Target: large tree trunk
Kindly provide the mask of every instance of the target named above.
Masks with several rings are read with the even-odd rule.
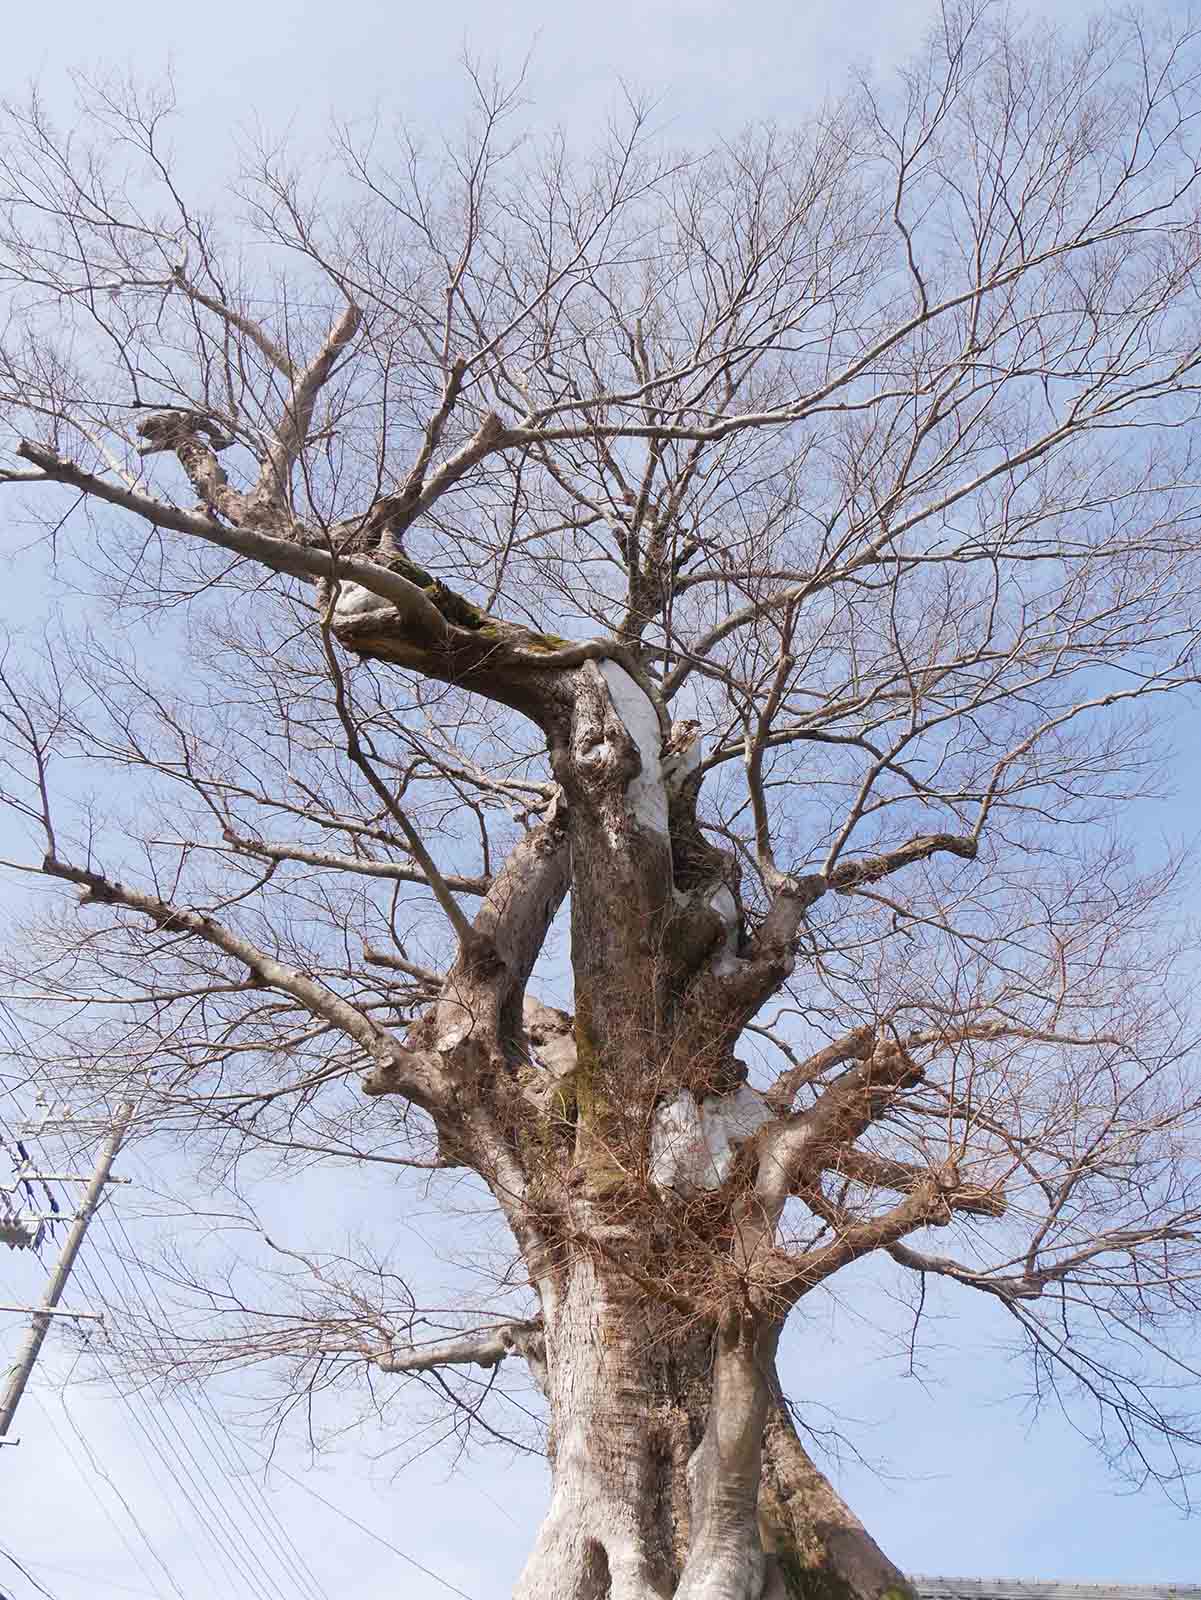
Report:
[[[717,1204],[714,1241],[703,1247],[704,1212],[682,1198],[709,1185],[708,1174],[652,1175],[659,1103],[686,1085],[690,1101],[739,1080],[731,1050],[744,1018],[787,970],[786,940],[777,950],[773,923],[748,961],[736,962],[741,913],[723,874],[727,859],[695,838],[694,793],[668,783],[656,707],[624,667],[606,661],[579,674],[569,721],[551,741],[555,770],[568,798],[575,990],[574,1065],[571,1154],[534,1190],[556,1244],[526,1256],[542,1300],[553,1488],[548,1514],[517,1590],[518,1600],[746,1600],[830,1594],[840,1600],[878,1600],[905,1584],[807,1458],[779,1401],[771,1295],[754,1300],[738,1264],[766,1256],[766,1208],[728,1195]]]
[[[574,1263],[557,1293],[544,1295],[547,1390],[551,1414],[552,1498],[548,1513],[516,1593],[517,1600],[640,1600],[673,1595],[687,1533],[686,1467],[695,1445],[692,1423],[702,1396],[692,1391],[705,1367],[700,1351],[689,1347],[665,1350],[620,1286],[606,1280],[590,1258]]]
[[[804,1452],[786,1411],[779,1405],[771,1330],[732,1327],[673,1335],[623,1283],[587,1256],[573,1263],[546,1303],[546,1382],[551,1411],[552,1500],[514,1600],[889,1600],[902,1600],[908,1586]]]

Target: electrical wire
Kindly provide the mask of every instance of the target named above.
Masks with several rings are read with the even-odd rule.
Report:
[[[24,1188],[27,1198],[35,1207],[37,1203],[36,1193],[27,1172],[34,1164],[25,1145],[4,1113],[3,1102],[0,1100],[0,1151],[7,1153],[12,1164],[14,1173],[14,1184]],[[60,1207],[48,1184],[43,1181],[43,1187],[52,1213],[59,1214]],[[0,1011],[0,1037],[12,1048],[5,1012]],[[40,1249],[46,1227],[40,1227],[33,1242],[33,1248],[40,1260]],[[15,1092],[8,1090],[15,1103]]]
[[[95,1476],[100,1476],[118,1499],[149,1553],[162,1569],[170,1586],[178,1596],[181,1592],[168,1568],[130,1505],[107,1473],[100,1469],[88,1450],[94,1471],[90,1473],[85,1471],[70,1443],[59,1430],[49,1409],[36,1391],[30,1391],[30,1397],[42,1412],[61,1449],[73,1466],[139,1571],[148,1583],[154,1584],[155,1580],[147,1571],[138,1552],[131,1544],[106,1503],[95,1486]],[[64,1408],[64,1412],[84,1449],[88,1447]]]
[[[159,1416],[153,1409],[147,1407],[145,1420],[126,1400],[94,1341],[89,1340],[81,1348],[67,1376],[68,1383],[85,1354],[97,1361],[123,1406],[134,1429],[127,1435],[143,1461],[150,1480],[159,1491],[181,1537],[191,1548],[211,1585],[214,1580],[202,1545],[197,1542],[192,1528],[181,1514],[181,1507],[195,1507],[195,1496],[176,1470],[172,1459],[170,1443],[163,1430]],[[72,1415],[64,1395],[61,1402],[65,1418],[97,1471],[101,1471],[87,1441]],[[104,1297],[85,1260],[76,1262],[75,1272],[88,1284],[97,1303],[103,1303]],[[179,1490],[178,1497],[165,1492],[163,1473]],[[116,1496],[125,1503],[122,1493],[107,1475],[101,1472]],[[186,1600],[176,1580],[168,1572],[168,1579],[182,1600]],[[237,1565],[226,1565],[235,1578],[239,1576]]]
[[[51,1592],[35,1579],[32,1575],[12,1553],[0,1545],[0,1555],[6,1560],[42,1595],[48,1600],[56,1600]],[[0,1600],[7,1600],[9,1599],[0,1592]]]
[[[52,1573],[80,1580],[92,1586],[94,1591],[95,1575],[56,1563],[35,1560],[28,1564],[39,1571]],[[106,1577],[104,1581],[106,1591],[113,1590],[145,1597],[149,1600],[161,1600],[158,1592],[138,1588],[118,1582]]]
[[[310,1485],[296,1477],[272,1458],[252,1445],[247,1446],[266,1464],[370,1538],[383,1545],[407,1564],[463,1600],[472,1600],[471,1596],[437,1573],[406,1553],[393,1543],[322,1495]],[[117,1225],[121,1228],[128,1252],[145,1278],[160,1314],[165,1319],[166,1313],[159,1294],[143,1264],[137,1257],[122,1220],[118,1214],[114,1214]],[[320,1594],[328,1600],[324,1590],[318,1585]],[[127,1261],[121,1261],[129,1277]]]
[[[461,1600],[475,1600],[472,1596],[409,1555],[370,1527],[321,1494],[310,1485],[295,1476],[264,1452],[256,1451],[270,1467],[370,1538],[384,1546],[410,1566],[434,1581]]]
[[[329,1600],[329,1596],[290,1539],[255,1478],[249,1477],[254,1493],[243,1506],[270,1547],[287,1584],[294,1584],[314,1600]],[[232,1453],[232,1446],[209,1397],[200,1391],[212,1415],[202,1410],[199,1402],[194,1402],[196,1414],[191,1420],[197,1438],[222,1476],[228,1479],[230,1470],[246,1472],[245,1461],[239,1464]],[[147,1316],[146,1298],[134,1280],[129,1264],[131,1259],[144,1277],[163,1323],[167,1321],[166,1310],[150,1277],[137,1255],[121,1218],[114,1212],[114,1222],[122,1233],[127,1253],[124,1257],[116,1249],[104,1215],[100,1219],[102,1233],[109,1242],[113,1260],[119,1262],[133,1295],[138,1311]],[[129,1297],[121,1290],[127,1310]],[[117,1284],[110,1270],[110,1281]]]
[[[409,1554],[286,1469],[265,1452],[247,1443],[247,1448],[260,1457],[266,1467],[280,1473],[283,1477],[369,1538],[382,1545],[410,1567],[462,1600],[473,1600],[472,1596]],[[293,1560],[288,1560],[286,1550],[283,1556],[282,1568],[317,1600],[329,1600],[329,1596],[298,1550],[267,1500],[258,1482],[253,1479],[262,1505],[258,1510],[263,1529],[269,1529],[271,1521],[275,1522],[279,1532],[267,1535],[275,1547],[276,1560],[280,1560],[280,1546],[281,1540],[290,1548]],[[173,1451],[158,1444],[133,1411],[128,1395],[122,1393],[98,1350],[88,1347],[88,1352],[96,1358],[119,1396],[128,1414],[178,1487],[186,1491],[171,1460]],[[116,1219],[126,1245],[128,1259],[123,1259],[114,1249],[113,1258],[119,1262],[140,1310],[146,1312],[145,1298],[134,1281],[127,1261],[132,1258],[145,1279],[161,1315],[165,1318],[165,1309],[144,1265],[137,1256],[122,1219],[117,1215]],[[128,1295],[120,1288],[104,1256],[99,1251],[91,1251],[88,1260],[77,1263],[76,1270],[89,1281],[99,1304],[107,1300],[91,1269],[92,1260],[102,1267],[119,1303],[129,1316],[133,1314]],[[46,1416],[50,1426],[107,1516],[144,1577],[153,1582],[96,1491],[94,1485],[82,1471],[76,1457],[55,1425],[49,1412],[35,1393],[34,1398]],[[164,1572],[176,1595],[185,1600],[182,1592],[129,1505],[107,1474],[101,1473],[122,1504],[146,1546]],[[219,1513],[224,1511],[219,1496],[177,1427],[171,1418],[172,1429],[218,1507]],[[242,1568],[239,1575],[255,1589],[262,1600],[279,1600],[279,1591],[266,1592],[259,1587],[254,1576]],[[205,1420],[216,1439],[222,1436],[213,1429],[213,1420],[219,1426],[219,1418],[206,1394],[204,1398],[212,1414],[212,1422],[207,1416]],[[227,1476],[227,1467],[223,1468],[213,1446],[209,1442],[208,1449],[223,1476]],[[112,1236],[108,1229],[106,1218],[102,1213],[99,1218],[102,1230],[112,1246]],[[75,1430],[83,1447],[88,1448],[64,1404],[64,1414]],[[251,1557],[269,1583],[265,1569],[248,1545]],[[221,1551],[227,1563],[231,1558],[226,1549]],[[235,1568],[242,1566],[235,1555],[232,1560]],[[189,1479],[196,1485],[192,1472],[186,1472]],[[158,1420],[156,1413],[148,1408],[148,1414]]]
[[[183,1491],[182,1504],[187,1505],[193,1503],[186,1489],[172,1469],[169,1457],[164,1454],[151,1433],[136,1415],[131,1415],[138,1432],[131,1435],[132,1441],[148,1468],[151,1481],[161,1488],[162,1480],[160,1470],[151,1465],[149,1451],[154,1454],[161,1468],[166,1470],[168,1475]],[[119,1500],[158,1563],[179,1600],[188,1600],[182,1590],[148,1539],[133,1513],[131,1506],[115,1483],[99,1466],[82,1433],[78,1428],[64,1401],[63,1406],[64,1416],[92,1463],[94,1471],[104,1478],[115,1496]],[[210,1583],[212,1582],[212,1573],[204,1559],[203,1553],[196,1545],[187,1527],[180,1517],[178,1506],[174,1498],[168,1495],[163,1496],[182,1536],[191,1544],[205,1570]],[[88,1268],[86,1260],[81,1260],[76,1263],[75,1272],[91,1283],[93,1293],[100,1302],[104,1297],[99,1294],[97,1285]],[[62,1443],[62,1437],[51,1420],[51,1426]],[[76,1366],[83,1353],[82,1349],[76,1360]],[[91,1350],[92,1355],[98,1355],[97,1351]],[[99,1364],[104,1365],[102,1357]],[[11,1037],[8,1041],[11,1048]]]
[[[170,1572],[130,1505],[107,1474],[102,1471],[92,1456],[93,1473],[89,1474],[83,1468],[71,1444],[60,1432],[49,1410],[35,1391],[31,1391],[30,1397],[42,1412],[62,1451],[74,1467],[138,1571],[152,1585],[154,1580],[144,1565],[138,1550],[129,1540],[95,1485],[95,1476],[101,1476],[120,1502],[150,1555],[162,1570],[180,1600],[184,1599]],[[15,1147],[24,1161],[38,1165],[16,1134],[0,1103],[0,1126],[9,1136],[8,1142],[0,1138],[0,1144]],[[64,1215],[48,1183],[42,1180],[52,1212],[60,1216]],[[19,1565],[9,1551],[2,1551],[44,1595],[49,1593]],[[0,1023],[6,1042],[12,1047],[9,1029]],[[64,1406],[64,1414],[74,1430],[76,1425]],[[31,1186],[26,1181],[26,1191],[32,1195]],[[86,1443],[80,1435],[80,1442],[86,1450]],[[10,1089],[9,1093],[15,1102],[16,1097]]]
[[[243,1535],[185,1439],[169,1407],[134,1405],[132,1397],[122,1390],[99,1348],[90,1351],[109,1381],[127,1415],[139,1429],[193,1511],[199,1506],[205,1514],[201,1526],[236,1583],[242,1583],[255,1600],[276,1600],[273,1583]],[[91,1262],[102,1263],[104,1259],[93,1253],[88,1263],[79,1262],[76,1268],[100,1303],[114,1304],[129,1317],[134,1314],[112,1277],[106,1263],[101,1266],[109,1280],[112,1293],[106,1294],[93,1274]],[[250,1564],[236,1546],[235,1537],[245,1546]],[[142,1420],[143,1413],[151,1429]],[[176,1442],[169,1437],[168,1427]]]
[[[189,1396],[206,1431],[223,1456],[226,1468],[244,1475],[258,1501],[253,1511],[264,1535],[274,1547],[283,1567],[291,1572],[316,1600],[330,1600],[328,1593],[295,1544],[275,1509],[270,1503],[258,1478],[248,1472],[246,1459],[238,1460],[230,1432],[223,1424],[207,1391],[201,1388],[195,1396]],[[135,1250],[120,1212],[113,1208],[112,1217],[125,1245],[126,1255],[116,1255],[131,1282],[130,1261],[136,1266],[154,1303],[162,1326],[168,1322],[167,1312],[153,1279]],[[145,1295],[134,1284],[135,1292],[141,1304],[145,1304]],[[102,1217],[101,1224],[105,1236],[110,1238],[106,1217]]]
[[[416,1559],[317,1491],[313,1487],[291,1473],[266,1453],[247,1443],[246,1448],[258,1455],[265,1465],[279,1473],[289,1481],[345,1520],[368,1537],[381,1544],[411,1567],[438,1584],[461,1600],[474,1600],[467,1593]],[[151,1283],[151,1289],[161,1309],[161,1301]],[[93,1280],[95,1292],[102,1298],[99,1287]],[[121,1297],[128,1313],[129,1309],[128,1299]],[[315,1578],[321,1596],[326,1593]],[[116,1291],[117,1286],[110,1272],[109,1277]]]
[[[180,1493],[180,1504],[194,1508],[198,1502],[205,1508],[204,1531],[223,1568],[257,1600],[276,1600],[291,1589],[295,1580],[285,1552],[283,1588],[271,1574],[206,1472],[169,1408],[135,1407],[128,1394],[122,1392],[100,1350],[92,1344],[90,1352],[106,1375],[136,1432],[133,1438],[149,1467],[149,1449]],[[93,1251],[76,1263],[75,1271],[101,1304],[110,1299],[130,1314],[129,1302],[103,1256]],[[180,1532],[186,1538],[211,1584],[214,1576],[203,1551],[181,1518],[174,1496],[165,1496]],[[95,1260],[113,1288],[111,1296],[103,1293],[90,1264]],[[209,1450],[224,1481],[227,1475],[210,1444]],[[329,1600],[318,1588],[311,1588],[318,1600]],[[9,1026],[20,1036],[20,1031],[9,1016]],[[266,1524],[268,1543],[272,1542],[270,1526]],[[132,1290],[138,1289],[126,1269]],[[11,1048],[12,1040],[8,1029],[4,1030]],[[152,1479],[162,1481],[152,1468]],[[168,1438],[168,1426],[177,1443]],[[185,1598],[171,1579],[181,1600]],[[301,1593],[307,1587],[302,1576]],[[228,1578],[219,1583],[226,1588]]]

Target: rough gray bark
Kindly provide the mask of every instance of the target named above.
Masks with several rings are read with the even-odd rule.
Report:
[[[902,1595],[908,1591],[908,1580],[886,1555],[804,1449],[786,1407],[778,1402],[768,1417],[764,1438],[764,1463],[760,1497],[760,1519],[764,1548],[772,1554],[776,1570],[775,1583],[781,1595],[813,1596],[819,1594],[885,1597]]]
[[[704,1600],[746,1600],[747,1596],[888,1600],[908,1594],[907,1579],[881,1550],[804,1450],[779,1393],[769,1344],[742,1329],[663,1342],[627,1287],[587,1263],[578,1267],[553,1309],[553,1330],[546,1342],[546,1388],[552,1411],[553,1500],[517,1592],[521,1600],[539,1596],[700,1597]]]

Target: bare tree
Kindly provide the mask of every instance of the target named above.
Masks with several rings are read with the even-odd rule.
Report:
[[[1197,1436],[1170,1398],[1190,1372],[1171,1338],[1196,1310],[1201,1231],[1196,1080],[1172,898],[1179,868],[1140,859],[1126,818],[1162,768],[1153,715],[1198,678],[1201,135],[1197,40],[1123,15],[1070,40],[967,0],[887,91],[859,82],[797,134],[764,127],[700,155],[664,151],[636,104],[591,157],[517,137],[515,94],[476,71],[470,133],[429,149],[403,128],[343,126],[319,172],[260,149],[213,215],[187,201],[165,138],[170,101],[113,81],[82,83],[81,131],[62,133],[38,100],[9,108],[0,171],[0,259],[10,298],[0,380],[10,450],[1,477],[78,591],[35,670],[4,664],[5,797],[38,842],[27,866],[60,894],[8,959],[56,1075],[138,1100],[143,1127],[220,1148],[405,1171],[446,1199],[485,1191],[513,1241],[494,1295],[441,1317],[375,1265],[276,1241],[296,1296],[286,1316],[228,1279],[162,1358],[181,1372],[282,1360],[299,1390],[339,1375],[420,1374],[482,1428],[501,1389],[469,1378],[525,1367],[546,1398],[554,1496],[517,1592],[525,1600],[735,1600],[828,1592],[876,1600],[906,1585],[803,1450],[775,1366],[788,1313],[869,1254],[916,1286],[935,1278],[999,1301],[1032,1355],[1037,1379],[1075,1393],[1118,1466],[1172,1484]]]

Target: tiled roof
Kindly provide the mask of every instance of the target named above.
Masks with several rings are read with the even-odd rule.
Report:
[[[1081,1583],[1058,1581],[942,1577],[914,1575],[910,1580],[919,1600],[1201,1600],[1201,1586],[1187,1583],[1173,1584]]]

